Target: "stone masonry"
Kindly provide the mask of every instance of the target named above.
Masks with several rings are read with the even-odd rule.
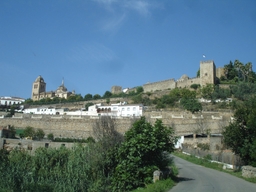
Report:
[[[19,116],[15,116],[11,118],[0,118],[0,124],[3,126],[11,125],[17,128],[25,128],[29,126],[43,129],[46,134],[53,133],[55,137],[83,138],[86,138],[93,135],[92,130],[94,124],[98,117],[80,116],[60,116],[42,115],[20,114]],[[199,131],[207,131],[211,133],[221,133],[222,128],[228,124],[233,113],[223,113],[205,112],[198,114],[192,114],[188,112],[156,111],[152,111],[150,112],[144,112],[143,116],[144,115],[149,122],[153,124],[157,119],[161,119],[164,125],[174,128],[177,136],[186,135],[195,133]],[[116,120],[117,129],[122,135],[129,129],[136,118],[118,117]]]

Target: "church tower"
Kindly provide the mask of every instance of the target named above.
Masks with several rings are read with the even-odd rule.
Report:
[[[43,78],[39,75],[34,82],[32,88],[32,92],[31,99],[34,100],[40,100],[41,96],[40,98],[41,94],[43,96],[45,94],[46,90],[46,83],[45,83]]]

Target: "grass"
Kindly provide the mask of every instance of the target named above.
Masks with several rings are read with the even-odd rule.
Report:
[[[146,188],[139,188],[135,190],[131,191],[134,192],[165,192],[172,188],[176,183],[170,178],[169,178],[165,180],[161,180],[154,182],[156,183],[148,184]]]
[[[177,184],[178,181],[176,176],[178,175],[178,168],[173,164],[169,167],[171,167],[172,173],[171,177],[164,180],[159,180],[154,183],[146,185],[146,187],[144,188],[139,188],[135,190],[131,191],[134,192],[166,192],[168,191]]]
[[[211,162],[209,161],[210,159],[210,157],[202,158],[198,158],[192,155],[187,155],[180,152],[174,152],[173,154],[176,156],[188,161],[192,163],[196,164],[209,168],[224,172],[225,172],[232,175],[243,179],[250,182],[255,183],[256,183],[256,178],[246,178],[242,177],[242,172],[243,171],[239,170],[223,169],[223,164]]]

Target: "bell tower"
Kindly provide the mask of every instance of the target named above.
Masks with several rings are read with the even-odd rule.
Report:
[[[46,92],[46,83],[45,83],[43,78],[39,75],[35,81],[34,82],[32,88],[32,92],[31,99],[34,100],[40,100],[40,95],[44,95],[42,94]]]

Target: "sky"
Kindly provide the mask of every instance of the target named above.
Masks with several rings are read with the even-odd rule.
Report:
[[[150,82],[155,82],[174,78],[177,81],[184,73],[191,78],[195,77],[200,65],[200,61],[211,60],[215,62],[216,67],[222,67],[226,64],[237,59],[243,63],[252,62],[254,71],[256,71],[256,0],[250,0],[120,0],[0,0],[0,81],[1,85],[0,96],[14,96],[26,99],[31,98],[32,84],[40,74],[46,83],[46,91],[54,91],[60,86],[63,80],[67,89],[83,96],[89,93],[93,95],[98,94],[102,96],[107,91],[111,91],[111,87],[115,85],[120,86],[124,89],[143,85]]]

